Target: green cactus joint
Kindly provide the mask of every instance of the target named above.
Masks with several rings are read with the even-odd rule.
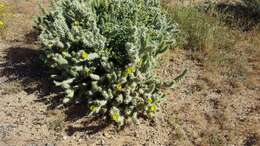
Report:
[[[59,51],[61,52],[63,52],[67,49],[63,48],[60,48]]]

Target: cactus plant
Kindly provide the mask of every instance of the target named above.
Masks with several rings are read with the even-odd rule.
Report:
[[[153,71],[156,61],[157,56],[175,44],[176,25],[169,22],[166,17],[160,6],[160,0],[56,0],[52,2],[50,11],[44,11],[43,16],[38,17],[35,28],[40,31],[39,39],[44,49],[43,61],[50,69],[52,73],[51,77],[56,85],[63,89],[64,93],[63,104],[72,104],[76,102],[85,103],[90,112],[86,113],[90,116],[104,116],[122,126],[130,121],[137,122],[140,115],[144,116],[153,117],[158,108],[160,101],[164,98],[164,94],[159,90],[163,83],[154,75]]]

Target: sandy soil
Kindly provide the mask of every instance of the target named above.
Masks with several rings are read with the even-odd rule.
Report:
[[[52,87],[46,80],[45,73],[38,67],[38,60],[39,48],[32,32],[32,18],[38,12],[37,3],[33,0],[20,1],[16,0],[8,0],[11,12],[15,14],[9,20],[9,26],[4,34],[4,38],[0,43],[0,146],[21,146],[46,145],[50,146],[54,145],[63,146],[87,145],[100,146],[136,146],[140,145],[151,146],[194,146],[218,146],[227,145],[247,146],[260,145],[260,103],[259,68],[256,67],[258,62],[256,58],[248,67],[251,71],[252,75],[251,79],[255,82],[249,87],[242,84],[234,87],[221,76],[214,76],[205,70],[200,64],[189,59],[184,50],[178,49],[170,50],[162,56],[158,70],[158,75],[164,79],[172,79],[186,68],[189,70],[187,77],[174,91],[170,90],[166,90],[168,98],[162,106],[163,110],[159,112],[154,122],[142,121],[140,125],[132,125],[118,132],[113,125],[108,125],[91,119],[83,118],[82,111],[82,107],[78,107],[72,110],[66,110],[62,107],[56,107],[54,100],[56,96],[52,92]]]

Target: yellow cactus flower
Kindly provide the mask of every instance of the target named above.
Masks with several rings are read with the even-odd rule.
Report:
[[[0,28],[3,28],[4,26],[4,22],[0,20]]]
[[[79,21],[75,21],[73,25],[75,26],[79,26],[80,24],[80,22]]]
[[[153,100],[150,96],[147,101],[149,102],[147,103],[152,103],[153,101]]]
[[[156,105],[152,105],[150,108],[150,109],[152,112],[156,111],[157,107]]]
[[[122,91],[122,85],[120,83],[116,85],[116,90],[118,91]]]
[[[91,105],[90,108],[91,111],[95,112],[97,109],[97,107],[95,105]]]
[[[84,52],[81,54],[82,59],[86,60],[87,58],[88,60],[89,54],[85,52]]]
[[[135,72],[135,68],[133,67],[128,67],[127,69],[127,73],[130,74]]]
[[[129,67],[123,72],[123,76],[125,76],[125,77],[129,75],[130,74],[134,73],[135,72],[135,68],[131,66]]]
[[[120,117],[119,113],[116,113],[112,115],[112,119],[117,122],[119,121]]]

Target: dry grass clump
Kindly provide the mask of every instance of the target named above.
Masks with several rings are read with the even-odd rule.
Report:
[[[173,128],[174,145],[210,145],[214,146],[231,145],[259,145],[259,127],[257,116],[259,112],[259,98],[258,98],[260,83],[259,77],[260,69],[260,30],[259,23],[254,24],[250,22],[242,24],[236,26],[228,24],[226,20],[230,18],[231,14],[218,11],[213,7],[204,12],[196,6],[183,6],[175,5],[167,8],[168,12],[177,23],[182,31],[179,38],[178,44],[179,48],[174,51],[184,49],[192,61],[199,65],[199,70],[196,70],[195,66],[189,70],[196,72],[198,76],[190,78],[189,82],[194,79],[189,89],[189,95],[182,102],[182,98],[177,96],[173,108],[176,112],[169,118],[169,122]],[[234,23],[246,22],[241,18],[237,19],[229,19]],[[243,26],[250,26],[250,29],[246,30]]]
[[[183,48],[188,50],[190,58],[197,61],[204,66],[207,71],[223,76],[224,78],[232,83],[239,81],[243,81],[247,77],[248,56],[243,49],[239,46],[237,42],[241,42],[244,38],[243,32],[237,29],[231,28],[224,22],[219,18],[224,18],[229,17],[223,13],[218,13],[215,8],[208,9],[206,13],[197,7],[187,6],[186,7],[177,5],[177,6],[166,7],[169,13],[173,20],[178,23],[180,28],[182,31],[179,35],[178,39],[178,43],[179,48]],[[255,40],[255,43],[259,42]]]

